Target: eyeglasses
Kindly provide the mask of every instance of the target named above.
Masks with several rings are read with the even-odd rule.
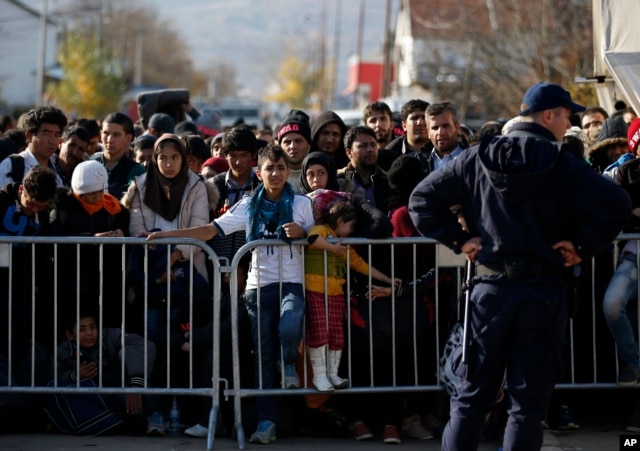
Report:
[[[583,129],[588,129],[592,127],[593,126],[602,126],[603,124],[603,122],[595,120],[582,125]]]

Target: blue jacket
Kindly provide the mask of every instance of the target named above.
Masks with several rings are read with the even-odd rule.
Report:
[[[480,237],[483,244],[476,261],[485,264],[501,264],[505,255],[513,254],[528,255],[559,268],[564,264],[560,253],[550,248],[555,243],[562,240],[571,240],[582,259],[589,258],[612,241],[630,218],[630,197],[610,180],[596,173],[587,165],[567,152],[560,152],[561,144],[552,142],[553,136],[541,126],[529,123],[524,125],[513,135],[487,137],[478,145],[462,153],[456,160],[425,178],[415,189],[409,201],[409,213],[420,234],[436,239],[459,254],[463,244],[472,237]],[[470,232],[463,231],[449,208],[460,204]]]

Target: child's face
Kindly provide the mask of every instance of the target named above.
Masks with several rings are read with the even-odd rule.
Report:
[[[67,337],[69,340],[76,341],[80,347],[89,348],[96,345],[98,340],[98,328],[95,319],[91,317],[80,318],[79,328],[74,326],[73,333],[66,332]]]
[[[256,173],[259,179],[263,182],[266,189],[269,190],[279,190],[283,188],[289,176],[290,171],[284,159],[282,158],[277,161],[265,160],[262,165]]]
[[[349,237],[353,233],[353,229],[355,225],[355,220],[344,222],[342,218],[338,218],[337,223],[335,230],[337,236],[342,238],[343,237]]]

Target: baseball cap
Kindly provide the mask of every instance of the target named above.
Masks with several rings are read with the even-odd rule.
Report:
[[[520,112],[520,116],[526,116],[532,113],[558,107],[564,107],[568,109],[573,113],[585,111],[586,107],[575,103],[571,100],[571,96],[569,92],[559,85],[548,83],[537,83],[528,89],[525,94],[522,103],[527,108]]]

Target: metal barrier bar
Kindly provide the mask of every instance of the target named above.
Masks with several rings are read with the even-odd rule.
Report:
[[[160,239],[149,242],[142,238],[52,237],[15,237],[1,236],[0,251],[7,251],[1,265],[6,267],[7,286],[0,288],[0,294],[8,303],[0,315],[7,315],[7,346],[0,354],[6,352],[7,384],[0,384],[0,394],[7,393],[131,395],[178,395],[199,396],[211,398],[207,447],[213,450],[215,429],[219,406],[220,374],[220,339],[219,335],[221,294],[219,289],[214,290],[211,299],[211,320],[212,380],[200,387],[194,387],[193,334],[189,335],[188,371],[186,386],[180,386],[172,381],[171,368],[170,325],[168,320],[164,331],[167,335],[165,351],[167,364],[166,369],[158,368],[160,373],[164,372],[167,379],[166,386],[150,386],[150,340],[144,339],[144,387],[127,386],[125,363],[128,351],[125,341],[125,333],[120,334],[120,365],[118,374],[114,374],[117,386],[106,386],[103,371],[103,345],[98,346],[98,370],[96,387],[80,386],[80,377],[71,385],[60,384],[58,369],[58,338],[64,331],[61,307],[63,302],[70,308],[75,307],[75,323],[79,326],[80,310],[84,300],[81,291],[81,272],[88,263],[83,260],[82,251],[91,248],[98,257],[96,271],[100,274],[97,290],[97,321],[101,332],[111,308],[118,308],[122,313],[116,324],[110,325],[125,331],[127,304],[127,262],[132,248],[142,246],[144,268],[149,268],[149,246],[167,245],[167,259],[166,274],[170,273],[170,245],[189,245],[188,310],[188,322],[193,326],[194,314],[194,250],[200,249],[213,266],[211,285],[220,288],[221,280],[220,265],[214,251],[203,242],[191,239]],[[38,324],[48,324],[52,331],[51,341],[46,344],[53,359],[52,376],[48,383],[37,380],[43,375],[36,373],[36,355],[39,351],[36,344]],[[15,341],[15,334],[22,326],[30,328],[30,344],[24,344],[29,350],[30,380],[14,383],[13,376],[16,366],[14,345],[20,344]],[[20,318],[15,311],[14,280],[19,280],[17,271],[30,271],[32,275],[28,278],[30,285],[29,302],[29,325],[19,324]],[[105,299],[105,293],[111,280],[104,280],[105,271],[117,262],[107,258],[107,249],[116,251],[108,255],[119,256],[119,266],[112,272],[121,286],[119,291],[113,290],[113,298]],[[47,263],[37,259],[40,251],[51,256],[51,293],[36,293],[37,282],[48,276],[48,265],[44,270],[36,266]],[[14,266],[14,246],[23,247],[32,262],[29,268]],[[136,299],[144,304],[143,333],[148,332],[149,278],[145,277],[143,299]],[[44,295],[53,302],[50,316],[37,301],[39,295]],[[172,305],[171,278],[167,277],[167,320]],[[76,299],[61,299],[62,288],[75,287]],[[75,268],[70,266],[71,262],[64,259],[64,255],[70,255],[78,262]],[[81,356],[77,352],[75,364],[79,369]],[[63,245],[69,254],[61,253]],[[29,292],[26,284],[22,293]],[[43,252],[48,245],[51,251]]]

